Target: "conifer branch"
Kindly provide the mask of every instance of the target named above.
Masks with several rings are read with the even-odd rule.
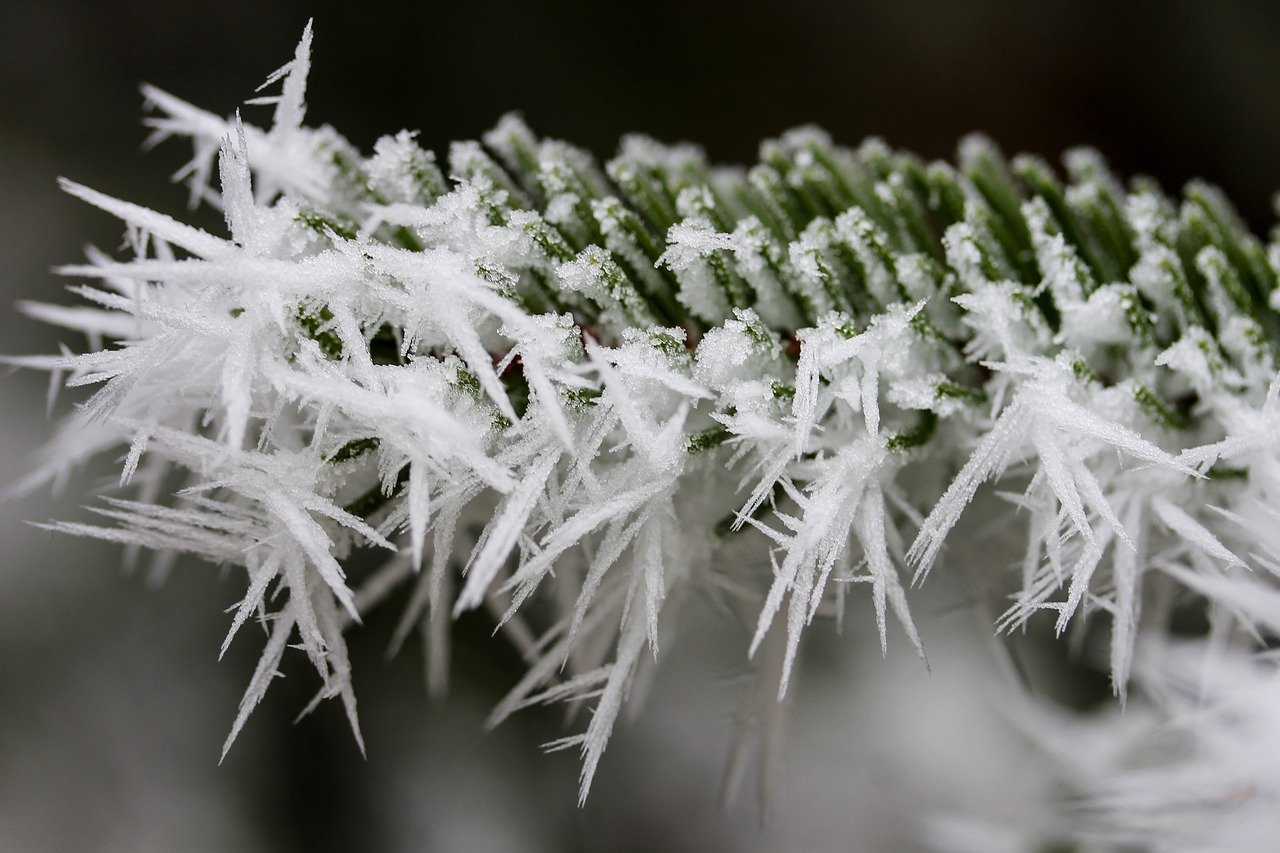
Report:
[[[785,693],[806,625],[841,608],[849,581],[868,584],[884,651],[891,614],[923,658],[930,631],[910,613],[911,584],[948,569],[948,537],[981,489],[1006,497],[1010,522],[1026,529],[1022,551],[991,558],[1013,595],[997,629],[1014,631],[1048,610],[1059,634],[1094,612],[1109,621],[1113,689],[1173,677],[1142,653],[1168,634],[1171,600],[1144,592],[1157,575],[1205,602],[1210,619],[1250,635],[1253,651],[1273,646],[1280,547],[1273,516],[1280,494],[1279,245],[1252,237],[1220,193],[1198,182],[1171,198],[1145,179],[1122,183],[1092,150],[1068,152],[1063,176],[1035,157],[1006,158],[987,138],[966,138],[955,163],[927,162],[872,139],[851,150],[806,127],[765,143],[750,169],[711,166],[698,148],[629,136],[611,161],[536,134],[511,114],[478,142],[455,143],[442,163],[407,131],[381,138],[367,157],[330,128],[304,124],[310,26],[291,61],[269,78],[270,127],[209,113],[147,86],[156,137],[188,138],[195,153],[182,173],[193,201],[221,207],[229,234],[221,237],[65,180],[65,190],[125,222],[135,255],[64,267],[88,307],[24,306],[29,315],[109,343],[84,354],[10,360],[98,388],[21,488],[55,480],[91,456],[128,448],[122,482],[141,498],[107,502],[102,526],[56,522],[52,529],[244,567],[247,586],[226,641],[251,617],[271,624],[270,638],[234,723],[234,739],[295,637],[359,735],[343,630],[394,583],[417,584],[404,626],[487,606],[523,645],[531,667],[494,717],[538,701],[594,702],[588,730],[563,742],[584,751],[583,797],[643,658],[672,654],[667,638],[686,593],[714,590],[753,616],[751,654],[766,646],[773,691]],[[359,589],[345,573],[348,554],[362,548],[386,551],[389,567]],[[185,472],[188,486],[168,499],[149,488],[171,469]],[[1251,679],[1262,664],[1234,662]]]

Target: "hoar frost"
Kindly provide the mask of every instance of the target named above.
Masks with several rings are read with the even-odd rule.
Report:
[[[450,617],[480,607],[525,654],[530,666],[491,721],[536,702],[587,701],[595,708],[585,731],[559,743],[582,749],[584,798],[617,717],[645,666],[670,653],[681,602],[708,593],[754,619],[748,648],[779,695],[788,690],[805,628],[866,587],[886,653],[893,621],[923,658],[930,628],[911,611],[911,585],[949,567],[946,541],[981,488],[1002,496],[1025,547],[989,561],[1010,594],[1000,631],[1046,617],[1057,632],[1103,624],[1115,693],[1146,690],[1142,714],[1177,714],[1196,753],[1169,773],[1213,772],[1188,831],[1276,793],[1269,764],[1235,759],[1241,731],[1280,743],[1280,712],[1259,705],[1277,623],[1275,502],[1280,491],[1277,247],[1249,236],[1219,193],[1196,183],[1174,200],[1140,179],[1127,190],[1091,151],[1068,154],[1066,185],[1038,158],[1005,159],[981,136],[962,143],[958,166],[924,162],[874,141],[849,151],[810,127],[765,144],[750,170],[711,168],[698,148],[631,136],[608,164],[506,116],[482,143],[456,143],[442,162],[406,131],[380,139],[366,157],[332,130],[304,124],[310,27],[291,61],[270,77],[271,127],[216,116],[147,87],[156,136],[191,139],[195,155],[181,173],[193,201],[221,208],[229,235],[220,237],[68,181],[65,190],[124,221],[134,257],[63,267],[88,307],[22,306],[32,317],[86,334],[91,353],[8,359],[97,389],[17,489],[62,479],[89,456],[124,450],[121,484],[131,492],[96,509],[108,524],[52,523],[52,529],[243,567],[247,592],[233,610],[227,643],[250,618],[269,627],[266,647],[230,732],[233,740],[294,644],[321,675],[318,698],[338,697],[360,736],[344,632],[398,585],[414,587],[395,643],[417,626],[428,635],[431,686],[444,687]],[[1096,737],[1099,760],[1082,768],[1066,753],[1063,773],[1098,816],[1091,831],[1125,840],[1138,812],[1151,816],[1183,795],[1174,774],[1135,797],[1142,770],[1115,757],[1119,731]],[[1165,641],[1175,609],[1199,601],[1212,626],[1205,641]],[[355,584],[345,562],[357,548],[385,553],[383,568]],[[1199,700],[1182,689],[1190,655],[1215,668]],[[163,490],[175,470],[187,479],[176,495]],[[1243,839],[1270,813],[1253,808]],[[1240,696],[1243,717],[1218,713]]]

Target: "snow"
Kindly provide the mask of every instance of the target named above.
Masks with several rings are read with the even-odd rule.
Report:
[[[682,601],[692,592],[722,598],[747,621],[767,693],[788,691],[806,628],[867,589],[882,653],[888,654],[891,613],[922,660],[927,632],[911,611],[912,588],[937,571],[960,571],[946,550],[972,503],[998,496],[1019,544],[976,569],[1015,588],[997,629],[1016,631],[1047,611],[1058,634],[1101,612],[1111,625],[1106,653],[1116,694],[1170,679],[1150,652],[1154,578],[1206,598],[1216,634],[1244,645],[1276,630],[1280,547],[1271,509],[1280,495],[1280,383],[1275,374],[1276,295],[1243,284],[1262,269],[1236,269],[1240,244],[1277,268],[1280,251],[1228,233],[1183,264],[1189,213],[1149,189],[1128,193],[1092,151],[1069,153],[1065,214],[1040,194],[1024,199],[993,144],[977,136],[962,142],[959,168],[917,165],[876,140],[852,151],[805,127],[763,145],[765,164],[746,171],[710,168],[701,149],[630,136],[602,170],[587,153],[505,117],[481,143],[456,143],[448,154],[448,179],[410,131],[382,137],[366,158],[332,130],[304,125],[310,26],[291,61],[269,78],[272,126],[211,114],[147,88],[158,137],[189,137],[195,154],[178,178],[225,215],[226,238],[66,180],[65,191],[123,221],[135,257],[63,266],[87,306],[23,305],[29,316],[86,334],[88,353],[6,359],[74,387],[99,386],[14,490],[60,481],[89,457],[117,452],[129,495],[96,509],[104,524],[54,523],[52,529],[148,549],[185,551],[244,571],[245,595],[232,609],[225,648],[254,619],[269,635],[232,727],[229,746],[298,641],[322,681],[318,697],[338,697],[360,737],[343,631],[399,583],[416,585],[394,644],[421,622],[432,632],[432,689],[443,686],[448,617],[481,609],[520,644],[530,671],[494,713],[495,720],[536,701],[594,702],[587,730],[560,743],[582,748],[584,798],[643,659],[670,656]],[[366,588],[353,589],[343,567],[355,549],[384,550],[387,562]],[[1238,229],[1222,198],[1200,186],[1195,211]],[[924,247],[899,219],[903,204],[944,233]],[[1123,222],[1124,264],[1099,240],[1100,216]],[[1223,696],[1257,681],[1260,662],[1235,660]],[[868,199],[821,216],[804,191]],[[1110,809],[1134,795],[1080,774]],[[1231,741],[1235,723],[1217,721],[1192,733]],[[183,478],[176,495],[157,493],[170,472]],[[1091,236],[1074,243],[1060,215]],[[1233,756],[1249,779],[1266,773]]]

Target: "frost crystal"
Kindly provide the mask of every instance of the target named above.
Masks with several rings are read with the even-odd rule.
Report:
[[[923,162],[873,141],[851,152],[810,127],[765,144],[750,171],[709,168],[700,150],[631,136],[604,167],[569,144],[540,138],[510,115],[480,142],[455,143],[444,167],[407,132],[381,138],[367,158],[332,130],[304,124],[310,27],[291,61],[270,77],[271,127],[218,117],[148,87],[156,135],[191,139],[195,155],[182,173],[194,202],[220,207],[229,233],[220,237],[68,181],[66,191],[125,222],[135,257],[64,267],[89,307],[23,306],[32,317],[86,334],[90,353],[9,359],[97,389],[18,489],[61,479],[88,456],[124,450],[123,498],[96,509],[110,525],[52,523],[54,529],[243,567],[247,591],[232,613],[228,644],[249,618],[269,626],[267,645],[230,732],[233,740],[292,645],[299,645],[359,732],[343,631],[397,584],[415,587],[395,643],[418,623],[430,635],[432,688],[443,687],[449,616],[482,607],[527,655],[530,671],[495,712],[494,721],[531,702],[588,701],[596,708],[585,732],[560,743],[583,750],[583,797],[644,659],[668,654],[681,603],[693,592],[730,602],[755,625],[750,647],[777,692],[787,691],[806,625],[841,612],[853,583],[867,585],[885,651],[891,614],[921,657],[930,633],[910,612],[910,584],[947,567],[947,540],[981,489],[1003,497],[1025,545],[980,567],[1011,596],[998,630],[1022,629],[1047,609],[1058,633],[1101,615],[1114,690],[1124,700],[1131,681],[1167,695],[1171,674],[1143,651],[1158,648],[1183,597],[1206,603],[1214,643],[1268,649],[1280,625],[1276,501],[1280,499],[1279,244],[1266,248],[1242,228],[1221,195],[1197,183],[1177,202],[1140,183],[1128,191],[1091,151],[1067,156],[1068,185],[1037,158],[1005,159],[981,137],[962,143],[958,166]],[[1277,739],[1278,719],[1258,712],[1262,666],[1244,661],[1218,700],[1246,702],[1239,720],[1208,711],[1196,731],[1217,799],[1276,795],[1274,774],[1240,779],[1217,764],[1255,724]],[[1114,808],[1136,808],[1129,770],[1103,784],[1085,772],[1072,778]],[[358,548],[386,553],[385,568],[367,577],[349,577],[346,558]],[[166,497],[172,471],[186,484]]]

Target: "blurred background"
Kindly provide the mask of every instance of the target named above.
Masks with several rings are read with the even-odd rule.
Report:
[[[459,626],[453,695],[442,705],[426,700],[417,648],[386,661],[395,607],[376,616],[351,639],[369,758],[361,759],[336,706],[293,724],[317,683],[298,655],[221,766],[216,759],[262,641],[246,630],[220,664],[214,657],[243,581],[201,564],[183,564],[162,586],[120,568],[120,552],[53,536],[25,522],[84,517],[81,506],[111,483],[116,460],[105,460],[58,496],[42,493],[0,506],[0,851],[903,850],[922,849],[924,818],[958,813],[1008,829],[1008,849],[1019,849],[1022,808],[1047,790],[1028,748],[994,709],[989,631],[952,607],[966,592],[939,579],[915,601],[934,669],[928,676],[899,634],[883,662],[864,604],[854,606],[843,636],[820,632],[805,654],[780,800],[765,827],[749,797],[725,811],[717,802],[746,635],[739,626],[692,617],[676,653],[663,661],[644,711],[618,728],[587,806],[576,808],[576,755],[544,755],[537,746],[567,732],[559,710],[527,712],[487,735],[481,720],[519,674],[519,661],[479,623]],[[181,216],[186,193],[165,180],[188,156],[181,142],[143,153],[139,83],[148,81],[213,112],[230,113],[291,54],[308,17],[316,18],[308,121],[332,124],[366,151],[380,134],[414,128],[430,149],[482,133],[505,111],[520,110],[534,129],[609,156],[624,132],[700,142],[716,162],[750,163],[759,141],[801,123],[817,123],[847,145],[872,135],[930,158],[951,156],[961,135],[980,129],[1006,149],[1057,158],[1071,145],[1096,145],[1121,175],[1150,174],[1171,191],[1197,175],[1222,187],[1260,234],[1272,226],[1271,198],[1280,181],[1280,3],[1117,2],[976,0],[606,3],[487,0],[453,3],[207,0],[50,1],[0,5],[0,352],[41,353],[82,343],[17,317],[9,306],[21,299],[71,300],[49,267],[79,260],[85,243],[113,250],[122,237],[115,221],[57,192],[57,175]],[[0,482],[18,478],[49,431],[43,376],[19,372],[0,379]],[[195,221],[218,230],[220,217],[204,210]],[[267,122],[263,108],[248,108],[248,121]]]

